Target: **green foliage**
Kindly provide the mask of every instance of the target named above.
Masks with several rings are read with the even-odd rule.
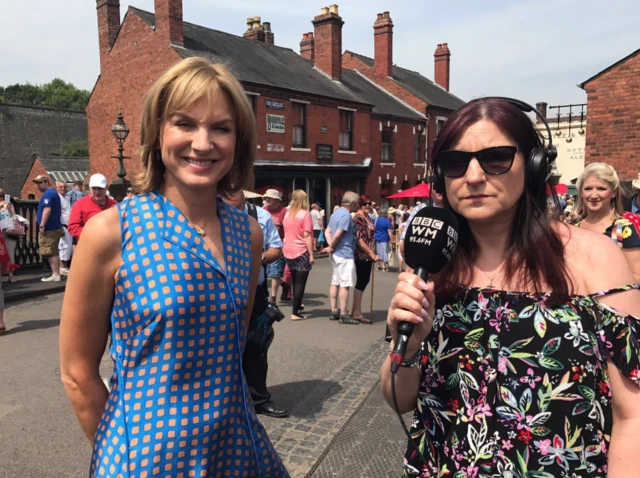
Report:
[[[78,89],[72,84],[57,78],[50,82],[42,85],[33,85],[29,83],[21,84],[15,84],[4,87],[0,87],[0,102],[7,103],[23,104],[37,106],[47,106],[72,110],[83,111],[88,103],[90,92],[86,90]]]
[[[64,158],[85,158],[89,157],[88,145],[84,140],[73,138],[64,144],[61,148],[59,152],[60,156]]]

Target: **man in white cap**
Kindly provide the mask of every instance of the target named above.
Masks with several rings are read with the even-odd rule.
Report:
[[[75,243],[77,243],[86,224],[93,216],[116,205],[117,201],[107,196],[107,181],[104,175],[100,174],[95,174],[90,177],[89,185],[90,189],[90,194],[76,201],[72,208],[69,223],[69,232],[72,236]]]
[[[282,194],[276,189],[269,189],[262,195],[265,202],[264,209],[270,213],[274,224],[282,241],[284,241],[284,229],[283,222],[288,210],[282,206]],[[286,284],[282,284],[284,275],[285,263],[284,257],[283,257],[267,265],[267,275],[271,280],[271,288],[270,301],[275,304],[279,286],[283,285],[282,299],[287,299],[289,294],[290,287]]]
[[[634,213],[635,214],[640,214],[640,173],[638,173],[638,179],[632,181],[632,185],[634,193],[625,203],[625,208],[624,206],[625,211]]]

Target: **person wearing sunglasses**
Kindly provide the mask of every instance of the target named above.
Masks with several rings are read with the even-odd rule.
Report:
[[[395,382],[399,413],[415,410],[411,435],[419,451],[410,443],[405,454],[404,477],[440,476],[457,473],[461,476],[629,476],[637,470],[636,458],[640,443],[640,353],[638,343],[640,308],[640,292],[623,253],[609,238],[547,217],[546,185],[555,151],[544,145],[532,121],[523,111],[523,104],[514,100],[483,98],[468,102],[447,121],[434,144],[435,178],[443,193],[444,207],[452,211],[459,223],[459,245],[446,267],[427,284],[409,270],[400,276],[387,318],[391,341],[396,342],[398,322],[407,321],[416,324]],[[386,401],[392,406],[390,358],[381,367],[381,384]]]

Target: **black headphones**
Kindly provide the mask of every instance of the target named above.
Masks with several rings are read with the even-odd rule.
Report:
[[[537,147],[532,148],[526,163],[525,181],[529,184],[530,190],[537,194],[542,189],[550,174],[554,162],[557,157],[557,151],[552,143],[552,135],[550,127],[546,119],[537,109],[522,101],[515,99],[504,97],[487,97],[483,98],[479,98],[470,102],[471,103],[478,101],[490,99],[504,100],[516,106],[524,113],[534,112],[544,125],[547,131],[548,143],[545,148],[544,142],[536,134]],[[434,182],[435,190],[443,193],[445,189],[445,185],[444,176],[438,163],[434,160]],[[457,115],[456,111],[449,119]]]

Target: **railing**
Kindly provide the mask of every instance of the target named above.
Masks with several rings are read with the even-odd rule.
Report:
[[[570,144],[572,142],[571,131],[573,122],[581,122],[577,133],[580,135],[585,135],[585,130],[584,125],[586,121],[586,110],[587,104],[572,104],[568,105],[549,106],[549,110],[557,110],[555,120],[552,120],[551,115],[547,118],[551,128],[556,130],[555,135],[559,137],[562,136],[561,128],[561,124],[567,123],[568,133],[566,141]]]
[[[35,266],[41,263],[41,259],[38,252],[39,248],[38,237],[38,229],[36,219],[38,204],[38,200],[18,200],[12,199],[12,203],[17,214],[27,219],[29,225],[25,235],[20,237],[17,242],[15,257],[16,264],[22,267]]]

